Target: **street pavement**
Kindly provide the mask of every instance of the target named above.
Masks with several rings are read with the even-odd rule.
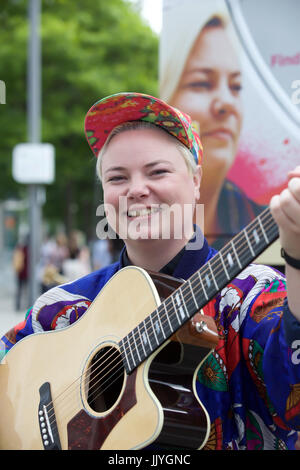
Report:
[[[23,303],[22,310],[16,312],[15,305],[16,282],[12,264],[12,251],[5,250],[0,255],[0,338],[12,327],[25,319],[26,307],[25,308],[26,301],[25,294],[23,297]]]

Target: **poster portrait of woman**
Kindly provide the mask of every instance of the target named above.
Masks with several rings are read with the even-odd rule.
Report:
[[[199,207],[204,208],[204,231],[209,242],[216,248],[220,248],[260,213],[266,207],[270,198],[285,182],[280,178],[285,173],[281,165],[281,172],[274,171],[274,160],[281,162],[285,158],[287,171],[300,159],[299,142],[289,136],[279,123],[275,121],[276,139],[274,139],[274,117],[255,89],[255,85],[250,81],[244,53],[229,13],[225,0],[191,1],[163,0],[163,24],[160,43],[160,97],[190,115],[199,131],[204,149],[203,172],[205,176],[202,183]]]

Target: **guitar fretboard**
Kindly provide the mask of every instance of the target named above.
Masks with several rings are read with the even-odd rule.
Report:
[[[138,325],[125,337],[119,343],[125,369],[128,374],[132,371],[146,359],[187,321],[209,302],[219,292],[274,241],[279,237],[278,228],[268,207],[228,243],[212,258],[185,282],[142,322]]]

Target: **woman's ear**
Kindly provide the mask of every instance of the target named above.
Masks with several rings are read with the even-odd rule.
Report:
[[[198,200],[200,199],[200,190],[202,175],[202,168],[199,164],[196,171],[193,175],[193,179],[195,188],[195,199]]]

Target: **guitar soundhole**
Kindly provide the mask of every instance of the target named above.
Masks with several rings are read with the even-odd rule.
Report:
[[[124,370],[120,353],[117,349],[110,346],[106,346],[96,353],[89,364],[87,385],[87,401],[92,410],[99,413],[104,412],[111,408],[116,402],[120,396],[124,380]]]

